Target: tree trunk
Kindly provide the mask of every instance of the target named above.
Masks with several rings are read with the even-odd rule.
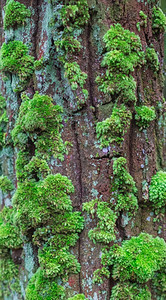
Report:
[[[88,237],[89,231],[97,226],[99,219],[95,210],[94,216],[85,210],[83,204],[96,199],[101,202],[110,203],[114,186],[115,174],[113,170],[114,161],[122,156],[127,162],[127,171],[132,177],[136,184],[137,191],[135,195],[138,201],[138,209],[131,210],[131,214],[127,214],[130,207],[118,211],[115,226],[115,233],[116,239],[106,245],[110,247],[115,243],[121,246],[122,242],[143,232],[166,240],[164,208],[157,210],[149,199],[149,188],[152,178],[156,172],[165,168],[165,148],[163,84],[164,44],[164,31],[162,27],[154,28],[153,13],[153,8],[159,1],[113,0],[88,0],[88,13],[85,17],[84,5],[74,14],[69,11],[67,16],[61,17],[62,5],[77,4],[77,1],[43,0],[19,1],[31,9],[31,17],[21,24],[4,30],[4,21],[6,1],[1,0],[1,25],[0,44],[7,43],[14,40],[21,41],[28,46],[29,53],[36,61],[41,59],[41,65],[37,67],[22,89],[15,90],[19,79],[17,73],[2,70],[0,82],[1,95],[6,98],[6,106],[8,119],[0,152],[0,173],[10,179],[16,188],[1,193],[1,205],[10,207],[14,206],[12,199],[19,185],[19,180],[16,175],[15,163],[21,146],[14,145],[10,132],[15,128],[20,106],[22,102],[21,93],[25,92],[31,100],[37,90],[39,94],[51,96],[54,104],[63,107],[62,119],[63,127],[61,131],[63,142],[68,141],[67,150],[62,161],[55,155],[45,158],[53,175],[58,173],[69,178],[74,186],[75,192],[71,194],[73,211],[80,211],[85,221],[84,226],[74,247],[70,247],[70,251],[78,260],[82,269],[76,274],[70,274],[66,283],[61,282],[62,276],[58,283],[65,287],[65,300],[77,294],[84,294],[87,299],[110,299],[112,289],[116,282],[112,275],[100,284],[93,283],[93,272],[101,267],[101,256],[103,243],[92,240]],[[100,84],[96,80],[97,76],[103,77],[108,66],[100,66],[104,56],[108,51],[103,38],[111,26],[118,23],[131,32],[140,37],[143,50],[136,48],[136,55],[140,51],[144,56],[142,61],[134,64],[134,71],[128,71],[136,83],[135,94],[137,103],[124,101],[120,93],[116,91],[112,93],[101,91]],[[42,249],[44,242],[39,246],[33,243],[34,226],[23,237],[23,246],[16,249],[8,247],[14,262],[19,268],[19,283],[21,287],[20,292],[11,288],[11,283],[7,288],[3,282],[1,299],[25,299],[25,290],[29,281],[40,265],[38,258],[38,248]],[[123,135],[120,143],[114,140],[108,145],[101,147],[101,135],[97,136],[97,124],[111,117],[115,103],[119,108],[124,102],[132,116],[129,125],[124,124]],[[139,107],[144,105],[155,108],[156,117],[146,126],[139,124],[135,117],[136,113],[135,106]],[[80,50],[71,50],[58,42],[62,40],[64,32],[69,36],[73,35],[81,44]],[[74,80],[74,70],[70,78],[69,71],[65,65],[66,62],[76,62],[81,68]],[[29,161],[34,157],[35,145],[34,140],[27,145]],[[159,65],[156,69],[157,62],[154,57],[147,59],[147,48],[153,48],[158,57]],[[152,299],[165,299],[157,297],[148,281]],[[37,298],[30,299],[62,299],[61,296]],[[113,74],[117,77],[117,72],[123,68],[120,62]],[[81,86],[82,71],[88,75]],[[88,91],[88,98],[85,97],[83,89]],[[44,228],[49,221],[37,227]],[[66,23],[62,23],[62,19],[68,18]],[[73,25],[78,18],[78,26]],[[140,10],[146,17],[141,17]],[[0,249],[4,249],[0,241]],[[69,28],[74,26],[74,32]],[[76,89],[71,86],[76,83]],[[112,267],[108,266],[110,273]]]

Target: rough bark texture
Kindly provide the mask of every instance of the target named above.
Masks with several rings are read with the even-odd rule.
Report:
[[[71,142],[73,146],[68,151],[63,162],[51,158],[49,164],[53,174],[60,173],[69,177],[75,188],[75,192],[72,196],[73,209],[82,211],[82,204],[98,197],[104,201],[109,201],[111,184],[110,178],[113,174],[112,165],[113,152],[99,149],[99,144],[96,137],[96,123],[111,116],[112,108],[112,97],[99,92],[95,79],[103,71],[100,65],[104,49],[103,36],[107,31],[111,24],[120,23],[124,28],[134,32],[140,36],[144,51],[152,43],[159,56],[160,66],[160,73],[156,78],[150,68],[135,69],[134,76],[137,83],[136,95],[139,104],[145,97],[148,104],[156,106],[156,102],[161,100],[163,96],[162,71],[164,52],[163,41],[163,33],[155,35],[152,31],[151,4],[144,1],[128,0],[119,1],[109,0],[89,0],[90,19],[81,36],[82,49],[75,57],[81,68],[88,76],[86,83],[86,87],[89,93],[89,97],[86,103],[81,109],[77,109],[76,102],[69,85],[64,76],[64,69],[57,60],[56,50],[51,29],[49,25],[53,15],[53,8],[51,1],[39,0],[20,0],[20,2],[32,7],[32,17],[25,26],[14,30],[3,31],[4,6],[6,1],[0,0],[1,13],[0,20],[0,46],[3,42],[14,38],[30,45],[30,54],[39,59],[43,56],[47,61],[46,66],[40,71],[36,71],[26,90],[32,97],[35,90],[42,94],[51,95],[55,104],[59,104],[64,107],[63,122],[63,130],[62,134],[63,140]],[[135,180],[138,191],[139,209],[135,217],[128,222],[123,213],[118,219],[116,225],[118,233],[116,238],[124,240],[143,231],[166,239],[166,221],[165,217],[158,223],[153,223],[153,210],[148,198],[148,187],[154,174],[157,170],[164,169],[165,165],[163,143],[164,139],[163,120],[163,111],[157,109],[157,120],[152,122],[146,130],[140,131],[133,117],[130,128],[126,134],[120,154],[127,159],[129,172]],[[94,244],[88,237],[89,230],[95,226],[96,220],[91,218],[86,212],[82,212],[85,219],[85,226],[76,245],[73,250],[81,265],[81,270],[79,274],[70,276],[67,287],[71,296],[73,292],[82,293],[89,299],[110,299],[111,288],[114,284],[113,280],[106,280],[104,284],[96,285],[92,283],[93,272],[101,266],[101,244]],[[17,187],[17,181],[15,175],[15,168],[16,152],[11,141],[10,133],[15,123],[21,101],[20,94],[13,91],[15,77],[12,75],[5,83],[0,76],[0,86],[1,94],[7,99],[7,112],[9,119],[6,136],[7,144],[0,152],[0,173],[9,177]],[[38,266],[36,255],[37,249],[30,242],[25,244],[22,251],[13,251],[12,256],[15,263],[19,262],[20,274],[20,279],[22,283],[22,300],[25,296],[25,288],[29,279]],[[147,27],[142,27],[139,33],[135,24],[140,21],[139,13],[142,9],[147,16]],[[11,204],[12,193],[1,194],[1,200],[2,206]],[[12,295],[10,299],[20,299]],[[142,182],[146,183],[144,188]],[[22,258],[20,264],[20,254]]]

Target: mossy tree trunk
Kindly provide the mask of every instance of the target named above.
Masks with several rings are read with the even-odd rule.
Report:
[[[15,190],[1,193],[1,205],[12,206],[12,197],[17,187],[17,183],[15,164],[19,149],[14,147],[10,132],[15,126],[21,103],[21,94],[24,90],[32,99],[36,91],[43,95],[47,95],[53,98],[53,103],[63,107],[63,122],[62,139],[71,143],[68,147],[63,162],[53,156],[47,161],[52,174],[60,173],[69,178],[74,186],[75,191],[71,196],[74,211],[80,211],[84,217],[85,221],[84,229],[79,236],[77,243],[72,249],[72,253],[76,256],[81,266],[81,271],[77,274],[71,274],[65,287],[66,299],[76,293],[83,294],[89,299],[110,299],[112,287],[116,284],[111,275],[104,283],[96,284],[92,282],[93,274],[95,270],[101,267],[101,251],[103,244],[98,242],[94,244],[88,237],[89,230],[94,228],[98,221],[96,214],[94,218],[83,210],[83,204],[94,199],[110,203],[114,176],[113,171],[113,161],[120,157],[126,158],[128,171],[135,181],[137,189],[138,209],[129,216],[126,211],[121,210],[117,216],[115,231],[116,240],[119,243],[143,232],[166,239],[165,230],[166,219],[162,210],[156,213],[152,204],[149,200],[149,188],[152,177],[156,172],[165,168],[164,145],[165,136],[164,131],[163,71],[164,53],[164,31],[162,26],[155,29],[152,18],[153,8],[159,1],[115,0],[88,0],[88,14],[85,18],[84,8],[79,8],[78,21],[86,20],[74,28],[74,35],[80,43],[80,50],[70,51],[69,46],[60,46],[58,43],[66,29],[67,34],[72,35],[73,31],[67,28],[74,26],[75,18],[70,16],[65,26],[60,23],[58,14],[62,4],[67,4],[71,1],[47,1],[43,0],[19,1],[31,9],[31,17],[20,25],[4,30],[3,25],[6,1],[0,0],[1,10],[1,26],[0,43],[16,40],[22,41],[28,46],[30,55],[41,62],[22,89],[15,91],[18,81],[18,76],[10,71],[0,75],[0,87],[2,96],[6,99],[8,122],[6,126],[5,137],[0,153],[0,174],[9,177],[15,186]],[[145,56],[142,62],[134,65],[134,71],[129,71],[136,84],[135,92],[136,102],[127,103],[127,108],[132,114],[129,126],[123,125],[127,129],[120,144],[116,142],[102,148],[96,134],[97,123],[111,117],[115,102],[119,106],[124,103],[123,98],[118,91],[105,93],[101,91],[95,77],[104,75],[107,67],[101,67],[101,63],[105,53],[108,52],[103,37],[110,27],[110,25],[121,24],[123,28],[133,32],[140,37],[142,49],[138,49],[134,52],[141,51]],[[21,293],[10,292],[10,299],[25,299],[25,289],[28,281],[36,271],[39,265],[37,253],[38,247],[32,243],[33,229],[22,249],[12,250],[12,257],[15,263],[19,265],[21,288]],[[135,106],[143,106],[154,107],[156,116],[147,126],[140,126],[135,117],[136,113]],[[78,76],[74,80],[75,71],[71,70],[71,77],[66,73],[70,71],[65,65],[66,62],[75,62],[81,67]],[[155,57],[146,58],[146,48],[154,49],[158,59],[154,61]],[[32,158],[34,154],[34,146],[31,142],[28,147]],[[122,68],[120,63],[115,71],[115,76]],[[81,83],[81,72],[87,74]],[[140,10],[144,13],[145,17],[141,17]],[[72,87],[73,82],[77,85],[76,89]],[[89,92],[86,98],[85,89]],[[155,299],[152,291],[152,299]],[[6,297],[2,293],[2,299]],[[158,221],[154,222],[155,217]],[[113,245],[112,241],[109,246]]]

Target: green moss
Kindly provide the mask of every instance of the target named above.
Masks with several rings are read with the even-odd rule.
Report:
[[[28,16],[29,18],[31,15],[31,13],[29,9],[27,9],[25,5],[17,1],[12,0],[8,0],[6,5],[4,8],[5,12],[4,23],[4,29],[14,28],[21,25],[24,25]]]
[[[43,300],[43,299],[47,300],[54,299],[56,300],[65,299],[65,296],[64,289],[62,286],[58,285],[56,281],[53,279],[48,279],[48,278],[44,276],[43,271],[39,268],[37,271],[30,280],[26,289],[26,300]]]
[[[136,24],[138,31],[140,31],[141,27],[142,26],[147,27],[147,15],[142,11],[141,10],[139,14],[141,18],[141,21]]]
[[[121,283],[119,283],[113,287],[111,296],[110,300],[129,300],[127,299],[136,300],[150,300],[151,298],[151,294],[147,286],[145,286],[138,284],[129,282],[125,282],[125,284]]]
[[[136,113],[135,117],[136,123],[140,128],[140,130],[144,129],[150,126],[150,123],[155,120],[156,116],[154,107],[142,106],[137,106],[136,108],[135,106]]]
[[[60,276],[64,279],[67,279],[69,274],[75,274],[79,272],[80,272],[80,265],[74,255],[73,255],[69,252],[68,248],[61,248],[57,250],[56,246],[50,247],[45,246],[42,250],[39,250],[39,262],[43,271],[43,275],[46,277],[55,277]]]
[[[67,299],[69,300],[89,300],[82,294],[78,294],[70,298]]]
[[[18,85],[16,90],[18,91],[22,91],[23,89],[27,84],[33,73],[34,69],[34,59],[32,56],[28,55],[28,47],[25,45],[20,41],[10,41],[7,43],[3,43],[3,44],[0,51],[0,70],[5,73],[8,72],[13,74],[17,74],[19,78],[19,85]]]
[[[123,141],[125,133],[126,133],[130,125],[130,121],[132,117],[132,115],[129,109],[123,104],[119,106],[115,105],[113,109],[111,117],[101,122],[98,122],[96,128],[97,137],[100,141],[101,145],[101,148],[106,147],[107,147],[113,142],[121,143]]]
[[[8,119],[6,109],[6,102],[5,98],[0,95],[0,147],[1,147],[5,144],[5,140],[6,126],[8,122]]]
[[[166,25],[166,17],[162,10],[160,9],[162,8],[156,7],[154,5],[152,12],[152,28],[154,32],[159,31],[165,31]]]
[[[20,107],[19,115],[16,122],[15,127],[12,132],[12,136],[15,146],[19,147],[20,150],[27,151],[28,145],[28,141],[34,144],[35,148],[35,154],[39,157],[48,158],[52,155],[62,160],[63,160],[63,155],[65,151],[65,147],[61,138],[60,131],[62,127],[62,116],[61,118],[62,108],[58,105],[53,105],[51,97],[44,95],[40,95],[36,92],[32,100],[24,96],[23,101]]]
[[[20,232],[18,227],[14,226],[13,221],[14,213],[13,209],[5,207],[4,207],[2,211],[0,213],[0,248],[5,248],[14,249],[21,248],[22,245],[22,241],[20,237]]]
[[[88,97],[88,90],[84,88],[85,82],[86,84],[87,74],[81,70],[79,64],[75,61],[75,57],[77,53],[81,48],[81,44],[79,38],[80,34],[81,34],[84,27],[88,22],[89,18],[89,8],[86,0],[80,0],[78,1],[72,0],[70,1],[64,1],[64,4],[58,8],[56,6],[56,14],[55,12],[56,20],[56,25],[58,34],[54,35],[54,43],[56,47],[58,54],[59,60],[64,66],[65,72],[65,76],[68,80],[72,90],[75,98],[75,102],[74,106],[78,109],[82,108],[85,104]]]
[[[12,296],[14,291],[15,292],[20,293],[19,276],[18,270],[18,266],[14,264],[14,263],[9,254],[9,252],[6,256],[0,259],[0,295],[1,299],[4,299],[4,296]]]
[[[77,1],[73,0],[70,0],[68,5],[64,5],[61,10],[61,15],[63,26],[68,29],[66,30],[72,32],[74,28],[79,28],[87,24],[89,17],[89,8],[87,2],[87,0],[81,0]]]
[[[159,171],[152,177],[151,182],[149,189],[149,199],[152,203],[154,208],[157,210],[165,206],[166,202],[166,172],[162,171]]]
[[[157,299],[159,299],[164,300],[166,297],[166,270],[165,272],[166,268],[166,265],[164,264],[160,271],[161,272],[156,272],[153,278],[152,282],[152,286],[155,293],[157,297]]]
[[[1,188],[2,192],[6,192],[10,191],[14,189],[14,187],[12,183],[8,178],[7,176],[2,176],[4,175],[0,176],[0,190]]]
[[[146,50],[145,54],[145,58],[148,64],[154,72],[158,72],[160,67],[159,59],[157,54],[155,50],[153,49],[155,48],[150,48],[149,46]]]
[[[105,202],[101,202],[98,200],[92,200],[92,201],[85,203],[82,210],[86,210],[88,213],[95,214],[98,220],[96,228],[90,230],[88,234],[89,238],[95,243],[97,242],[109,244],[111,241],[115,240],[115,223],[117,219],[117,217],[113,210],[111,210],[109,206],[110,206],[109,203]]]
[[[41,70],[44,65],[44,59],[42,55],[41,59],[37,60],[34,62],[34,66],[35,70]]]
[[[166,252],[166,244],[163,239],[158,237],[154,238],[150,235],[145,233],[141,233],[138,237],[133,237],[129,240],[123,242],[121,247],[119,247],[112,253],[113,271],[113,277],[116,281],[118,279],[123,282],[127,280],[135,281],[139,283],[145,283],[154,277],[155,272],[159,271],[162,267],[165,260]]]
[[[94,274],[93,281],[94,283],[98,283],[99,284],[103,283],[104,279],[108,278],[109,280],[110,276],[110,270],[109,272],[108,268],[104,267],[100,269],[99,269],[95,271],[94,270],[93,276]]]
[[[102,67],[106,67],[106,71],[105,74],[96,78],[99,88],[102,92],[112,94],[110,95],[115,95],[117,100],[122,100],[125,102],[131,102],[136,101],[135,92],[136,84],[134,78],[129,73],[135,70],[133,69],[143,63],[144,59],[144,52],[143,54],[140,38],[134,33],[124,29],[120,24],[115,24],[114,26],[112,25],[105,35],[103,39],[106,45],[106,53],[101,64]]]
[[[138,209],[138,205],[136,196],[135,195],[137,191],[134,180],[133,180],[132,176],[128,173],[127,168],[127,162],[125,158],[121,157],[120,157],[114,161],[113,166],[113,171],[112,190],[112,196],[110,201],[111,201],[115,211],[119,212],[123,210],[133,215],[133,212]]]

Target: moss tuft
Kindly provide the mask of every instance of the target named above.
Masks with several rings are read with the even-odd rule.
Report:
[[[2,176],[4,175],[0,176],[0,190],[1,188],[2,192],[6,192],[10,191],[14,189],[14,187],[12,183],[8,178],[7,176]]]
[[[25,23],[27,18],[31,16],[31,13],[29,9],[27,9],[25,5],[17,1],[12,0],[8,0],[6,5],[4,8],[5,12],[4,23],[4,29],[14,28],[18,26],[26,24]]]
[[[150,123],[155,120],[156,116],[154,107],[142,106],[137,106],[136,108],[135,106],[136,113],[135,117],[136,121],[136,123],[140,128],[140,130],[144,129],[150,126]]]
[[[22,91],[27,84],[32,75],[34,71],[34,59],[32,56],[28,55],[28,47],[20,41],[10,41],[7,43],[3,43],[3,44],[0,51],[0,69],[1,71],[6,73],[7,72],[18,75],[19,81],[19,83],[16,89],[16,91]]]
[[[149,189],[149,200],[153,203],[153,207],[157,210],[165,206],[166,202],[166,172],[162,171],[159,171],[152,177],[151,182]]]

